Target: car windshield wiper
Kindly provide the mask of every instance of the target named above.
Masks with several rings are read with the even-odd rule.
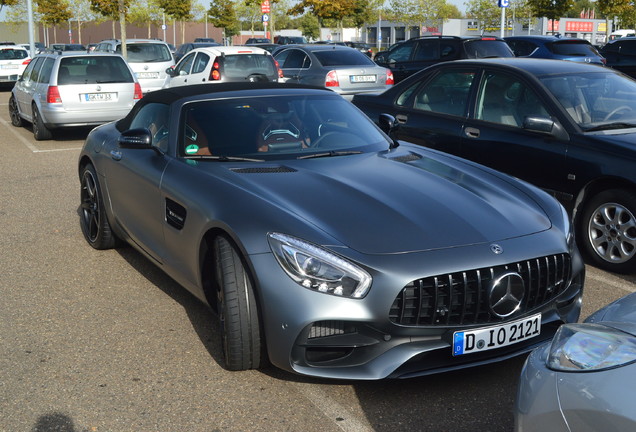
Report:
[[[328,151],[330,152],[317,153],[308,155],[300,156],[296,159],[306,159],[326,157],[342,156],[347,155],[360,154],[363,152],[359,151]]]
[[[193,156],[187,156],[186,159],[196,159],[216,161],[225,162],[241,161],[258,162],[264,162],[264,160],[262,159],[248,158],[235,156],[215,155],[197,155]]]
[[[612,122],[614,123],[610,123],[597,126],[586,129],[584,130],[587,132],[599,131],[617,129],[633,128],[636,127],[636,124],[632,123],[620,122]]]

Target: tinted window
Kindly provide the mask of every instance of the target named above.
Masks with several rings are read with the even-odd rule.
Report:
[[[530,56],[537,48],[536,44],[527,41],[517,40],[512,40],[507,42],[508,43],[516,56]]]
[[[245,77],[254,74],[261,74],[269,76],[278,75],[272,58],[262,54],[241,54],[239,55],[225,55],[223,64],[225,76],[229,78]]]
[[[299,50],[292,49],[290,50],[286,50],[276,56],[277,59],[282,68],[308,68],[311,63],[309,58],[304,52]]]
[[[127,43],[127,54],[129,62],[137,63],[158,62],[166,62],[172,60],[172,55],[168,47],[164,44],[150,43]],[[121,54],[121,45],[118,45],[116,52]]]
[[[551,44],[551,50],[556,54],[562,55],[577,56],[594,56],[598,55],[594,47],[588,44],[576,42],[576,43],[558,42]]]
[[[133,78],[122,57],[107,57],[90,55],[85,57],[63,57],[60,61],[60,67],[58,73],[58,85],[71,84],[102,83],[117,83],[134,82]]]
[[[449,114],[461,116],[465,114],[470,89],[476,73],[469,71],[454,70],[452,71],[444,71],[438,75],[417,92],[414,102],[414,108],[421,110]]]
[[[439,59],[439,50],[438,52],[439,44],[439,40],[422,40],[417,43],[415,52],[413,60],[435,60]]]
[[[1,50],[0,51],[0,60],[15,60],[24,59],[28,57],[28,53],[26,50],[22,49],[3,49]]]
[[[386,61],[389,62],[393,61],[398,62],[408,61],[411,57],[415,46],[415,42],[406,42],[396,46],[396,47],[385,56]]]
[[[169,127],[168,118],[169,106],[161,103],[150,103],[141,108],[131,123],[130,129],[141,128],[146,128],[151,132],[153,145],[158,147],[165,151],[167,150]]]
[[[500,57],[512,57],[514,55],[508,45],[504,41],[494,40],[471,40],[473,41],[468,41],[464,44],[467,56],[467,58],[477,58]]]
[[[344,49],[342,50],[334,50],[314,51],[313,53],[321,64],[326,67],[337,66],[350,66],[348,65],[365,66],[374,65],[374,62],[365,55],[358,51],[353,49]]]

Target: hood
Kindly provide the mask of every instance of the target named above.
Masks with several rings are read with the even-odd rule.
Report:
[[[271,204],[293,214],[327,233],[347,246],[364,254],[390,254],[458,247],[498,241],[528,235],[549,229],[552,223],[538,204],[522,192],[524,186],[518,181],[505,176],[498,176],[475,165],[451,157],[434,154],[431,158],[403,151],[392,157],[376,153],[303,160],[285,161],[285,165],[271,166],[270,170],[259,166],[258,173],[246,173],[234,169],[235,181]]]
[[[632,159],[634,159],[634,151],[636,148],[636,128],[629,128],[627,129],[617,129],[585,133],[585,135],[593,139],[598,147],[599,150],[604,151],[618,151],[623,155]]]

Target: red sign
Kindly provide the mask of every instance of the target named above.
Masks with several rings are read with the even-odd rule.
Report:
[[[566,31],[569,32],[592,32],[593,30],[593,22],[570,21],[569,20],[566,24]]]
[[[261,4],[261,10],[263,14],[268,13],[270,13],[270,1],[268,0],[263,0]]]

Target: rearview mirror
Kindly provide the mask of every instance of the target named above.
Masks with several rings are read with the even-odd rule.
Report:
[[[118,140],[119,145],[121,148],[142,149],[148,149],[152,148],[152,135],[149,129],[145,128],[137,128],[135,129],[131,129],[126,131],[121,134]]]

